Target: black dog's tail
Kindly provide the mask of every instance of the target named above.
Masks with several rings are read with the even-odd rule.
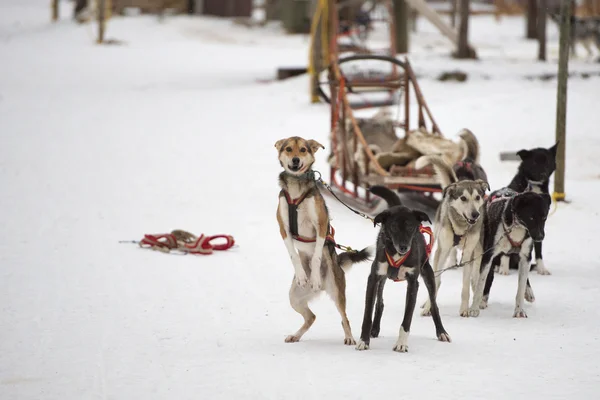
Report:
[[[374,194],[384,199],[387,203],[389,207],[403,205],[399,197],[395,192],[384,186],[376,185],[370,188],[369,191]]]
[[[370,260],[372,256],[372,250],[370,246],[359,251],[352,251],[340,253],[338,257],[339,264],[344,271],[348,271],[353,264],[358,263],[365,261]]]

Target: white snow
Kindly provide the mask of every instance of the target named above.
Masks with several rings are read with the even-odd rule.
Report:
[[[600,264],[593,251],[600,234],[597,200],[600,193],[598,78],[569,80],[566,196],[573,203],[560,205],[547,224],[544,257],[550,276],[530,275],[537,302],[525,304],[528,319],[513,319],[517,274],[496,277],[488,308],[477,318],[459,318],[461,271],[448,271],[443,277],[439,300],[442,318],[453,343],[437,342],[432,320],[415,313],[406,355],[393,352],[404,308],[405,284],[388,282],[380,338],[372,340],[368,352],[344,346],[339,314],[326,295],[311,304],[317,321],[299,343],[284,343],[285,336],[296,331],[303,320],[288,304],[288,291],[294,271],[275,222],[278,165],[274,142],[292,134],[317,139],[328,147],[328,106],[309,104],[307,76],[274,83],[257,82],[272,77],[278,66],[304,66],[307,60],[307,36],[282,34],[278,27],[248,29],[217,18],[170,16],[160,23],[152,16],[116,17],[108,23],[108,37],[125,41],[121,46],[98,46],[94,44],[95,25],[76,25],[70,18],[70,3],[62,3],[62,19],[52,25],[48,1],[4,0],[0,5],[0,283],[0,399],[330,399],[398,398],[493,399],[596,398],[600,383],[599,336]],[[499,25],[489,16],[472,20],[471,38],[482,60],[465,62],[449,59],[450,44],[422,19],[411,43],[411,59],[428,103],[445,135],[452,137],[464,126],[473,130],[482,142],[482,161],[494,189],[509,183],[517,163],[500,163],[499,152],[554,144],[556,81],[526,80],[524,76],[556,71],[557,31],[549,20],[549,63],[536,62],[536,43],[523,40],[524,24],[522,18],[503,18]],[[117,241],[140,239],[144,233],[162,233],[178,228],[204,234],[229,233],[235,237],[237,248],[207,256],[177,256],[144,250]],[[328,197],[338,241],[356,247],[372,246],[378,230]],[[355,339],[359,338],[369,263],[356,265],[347,276],[348,315]],[[435,80],[439,71],[460,68],[470,73],[467,83],[442,83]],[[600,65],[587,60],[571,60],[570,71],[598,73]],[[317,153],[317,168],[325,172],[327,150]],[[426,290],[422,284],[417,305],[425,300]]]

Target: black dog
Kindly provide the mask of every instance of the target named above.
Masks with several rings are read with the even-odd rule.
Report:
[[[443,327],[436,300],[436,294],[434,272],[428,260],[434,237],[430,236],[430,246],[426,242],[422,233],[426,232],[430,234],[431,230],[421,225],[423,221],[431,222],[426,213],[404,207],[396,194],[388,188],[381,186],[374,186],[369,190],[374,194],[384,199],[388,204],[389,208],[377,215],[374,220],[375,225],[382,224],[376,246],[376,254],[367,283],[364,315],[361,334],[361,339],[358,343],[356,349],[365,350],[369,348],[371,335],[376,338],[379,332],[380,322],[383,311],[383,302],[382,295],[386,277],[395,281],[407,280],[407,292],[404,316],[401,326],[398,341],[392,350],[405,353],[408,349],[407,342],[417,297],[419,283],[418,278],[421,273],[428,291],[431,304],[431,312],[435,326],[437,338],[441,341],[450,342],[450,337]],[[376,296],[378,297],[376,313],[374,323],[372,319]]]
[[[518,258],[518,286],[514,317],[527,317],[523,307],[523,300],[534,302],[533,291],[528,279],[529,265],[533,243],[542,241],[545,235],[544,228],[551,202],[549,194],[540,194],[530,191],[522,193],[518,193],[508,188],[504,188],[491,193],[486,202],[486,211],[484,215],[484,252],[481,264],[481,273],[474,299],[474,304],[480,304],[480,308],[486,308],[495,272],[491,268],[492,260],[500,254],[510,255],[515,254]]]
[[[549,194],[549,179],[556,168],[556,154],[558,143],[549,148],[536,148],[528,150],[520,150],[517,154],[522,160],[518,168],[518,172],[507,187],[519,193],[527,191],[531,191],[542,194]],[[546,268],[543,261],[542,248],[542,241],[534,242],[535,256],[535,263],[531,265],[531,270],[537,270],[538,274],[545,275],[551,274]],[[518,262],[515,258],[511,258],[509,265],[509,269],[518,269]],[[504,274],[508,274],[508,268],[500,269],[500,273]],[[494,261],[494,265],[500,264],[500,259]]]

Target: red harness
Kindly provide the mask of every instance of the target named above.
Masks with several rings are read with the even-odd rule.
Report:
[[[421,234],[427,234],[429,237],[429,241],[426,245],[426,249],[427,259],[430,256],[434,241],[433,234],[431,228],[420,225],[419,230]],[[390,267],[395,268],[400,268],[404,263],[411,253],[410,249],[406,254],[397,261],[393,259],[387,251],[385,252],[388,263]],[[395,281],[400,281],[399,279]]]
[[[297,208],[301,202],[305,200],[309,192],[308,191],[301,196],[297,199],[292,199],[287,191],[282,189],[281,193],[282,192],[286,199],[288,206],[289,213],[288,213],[290,228],[290,232],[293,239],[305,243],[312,243],[316,242],[316,238],[309,238],[298,235],[297,216]],[[334,228],[330,225],[328,225],[328,232],[325,239],[326,244],[328,242],[332,243],[336,245],[335,239],[334,238],[335,232]]]

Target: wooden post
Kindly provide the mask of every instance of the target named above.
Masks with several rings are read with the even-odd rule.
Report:
[[[565,197],[565,162],[566,140],[566,121],[567,99],[568,64],[569,54],[569,41],[571,10],[571,0],[561,0],[561,19],[559,45],[558,80],[557,95],[556,130],[556,139],[558,143],[556,161],[556,167],[554,183],[554,197],[556,201],[564,201]]]
[[[538,61],[546,61],[546,37],[547,5],[547,0],[539,0],[538,11],[537,25],[538,31],[538,44],[539,42],[538,51]]]
[[[97,43],[102,44],[104,41],[105,31],[106,9],[106,0],[97,0],[98,26],[98,36]]]
[[[526,38],[531,39],[537,39],[537,13],[538,9],[536,0],[527,0],[526,21]]]
[[[458,42],[458,47],[456,55],[456,58],[462,59],[473,58],[474,56],[473,52],[468,43],[468,30],[470,10],[470,0],[458,0],[460,1],[459,5],[460,19]]]
[[[58,20],[59,16],[59,0],[52,0],[52,5],[51,3],[52,11],[52,21],[54,22]]]
[[[394,10],[393,17],[395,20],[395,40],[396,52],[397,54],[404,53],[408,53],[409,41],[409,12],[408,7],[405,0],[393,0],[393,8]]]
[[[456,27],[456,17],[458,5],[458,0],[450,0],[451,4],[451,27],[454,28]]]

